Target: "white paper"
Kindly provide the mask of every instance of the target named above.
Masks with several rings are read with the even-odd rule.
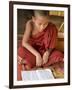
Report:
[[[21,72],[22,78],[22,80],[26,81],[25,80],[27,81],[28,79],[28,81],[31,80],[43,80],[54,79],[54,77],[50,69],[41,69],[39,70],[35,70],[27,71],[23,71]]]

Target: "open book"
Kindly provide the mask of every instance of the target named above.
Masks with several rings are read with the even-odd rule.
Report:
[[[35,70],[27,71],[23,71],[21,72],[22,78],[22,80],[26,81],[25,80],[27,81],[28,80],[43,80],[54,79],[54,77],[51,70],[49,69],[39,69],[41,70]]]

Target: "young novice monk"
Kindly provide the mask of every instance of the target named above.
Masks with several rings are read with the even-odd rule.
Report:
[[[21,45],[18,50],[18,80],[21,80],[21,75],[20,73],[22,69],[22,66],[24,66],[24,69],[27,70],[32,68],[37,67],[43,66],[48,67],[48,66],[59,62],[63,62],[63,59],[64,55],[59,51],[55,49],[56,44],[57,36],[58,31],[55,25],[52,23],[48,21],[48,11],[46,11],[36,10],[35,12],[34,10],[34,15],[33,15],[31,20],[29,20],[26,24],[26,26],[22,41]]]

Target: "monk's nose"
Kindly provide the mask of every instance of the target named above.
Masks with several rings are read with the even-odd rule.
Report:
[[[41,26],[41,30],[43,30],[44,26],[42,24]]]

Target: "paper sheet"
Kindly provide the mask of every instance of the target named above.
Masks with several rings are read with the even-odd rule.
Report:
[[[42,69],[38,70],[34,70],[28,71],[23,71],[21,72],[22,78],[22,80],[27,80],[25,81],[30,80],[43,80],[54,79],[54,77],[50,69]]]

